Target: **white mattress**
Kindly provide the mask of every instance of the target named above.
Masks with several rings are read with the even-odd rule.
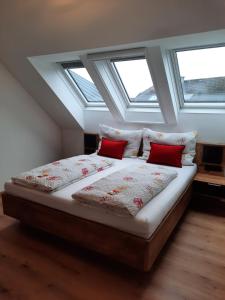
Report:
[[[27,188],[8,182],[5,185],[5,191],[11,194],[57,209],[79,217],[107,225],[143,238],[149,238],[159,225],[163,219],[179,198],[191,181],[196,172],[196,165],[192,166],[184,166],[181,168],[167,167],[177,170],[178,175],[164,190],[155,197],[134,217],[121,217],[109,214],[98,208],[89,208],[78,203],[70,196],[75,192],[103,177],[123,168],[135,164],[145,164],[146,162],[137,158],[125,158],[122,160],[115,160],[114,166],[103,171],[88,177],[78,182],[72,184],[59,191],[50,193],[45,193]]]

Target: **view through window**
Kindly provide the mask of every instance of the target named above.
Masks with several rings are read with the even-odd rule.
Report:
[[[92,103],[103,103],[104,101],[95,85],[86,69],[82,64],[81,62],[77,62],[66,65],[68,64],[64,63],[63,66],[69,73],[71,77],[85,98],[87,102]]]
[[[152,80],[146,60],[143,56],[139,58],[134,58],[115,60],[111,60],[116,69],[122,84],[124,88],[131,103],[158,103],[157,98]]]
[[[225,46],[221,47],[218,47],[199,49],[179,51],[176,51],[176,54],[179,68],[181,84],[182,86],[184,101],[186,103],[218,103],[225,102]]]

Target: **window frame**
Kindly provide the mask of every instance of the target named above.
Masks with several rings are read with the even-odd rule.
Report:
[[[168,82],[168,78],[169,76],[165,60],[165,54],[163,49],[158,45],[151,45],[153,46],[148,46],[136,48],[123,49],[104,52],[92,53],[87,54],[87,60],[96,65],[98,74],[100,75],[102,83],[107,87],[107,91],[114,105],[111,105],[106,98],[110,112],[114,106],[118,108],[119,113],[115,112],[115,117],[122,116],[123,120],[130,122],[127,117],[131,113],[137,113],[137,118],[135,122],[139,123],[156,124],[176,124],[177,122],[178,109],[171,93],[171,87]],[[135,57],[138,56],[145,56],[155,89],[158,101],[157,105],[151,105],[147,104],[141,105],[129,104],[128,99],[126,103],[125,93],[111,62],[112,59]],[[162,121],[150,121],[149,116],[153,113],[160,113],[162,117]],[[138,119],[141,113],[145,121]],[[103,63],[100,69],[98,65],[99,62]],[[104,72],[101,71],[103,67]],[[112,82],[109,84],[108,80]],[[105,73],[104,77],[102,73]]]
[[[184,93],[181,80],[180,70],[177,56],[177,52],[196,50],[207,49],[214,48],[225,47],[225,43],[221,43],[219,44],[215,44],[196,46],[177,48],[170,50],[170,58],[173,71],[174,78],[176,91],[177,93],[180,109],[184,109],[188,108],[195,109],[220,109],[220,108],[224,109],[225,107],[225,100],[224,103],[218,102],[197,102],[187,103],[184,98]]]
[[[142,102],[138,102],[136,103],[131,101],[122,79],[114,63],[117,61],[125,61],[132,60],[145,59],[147,64],[148,70],[150,74],[151,78],[153,78],[153,77],[150,70],[148,60],[144,52],[143,53],[134,55],[134,54],[119,57],[117,56],[113,57],[113,55],[108,61],[108,65],[113,75],[115,81],[125,102],[127,108],[155,108],[159,109],[160,107],[157,92],[155,86],[154,86],[156,95],[157,97],[157,101],[153,102],[154,103]],[[154,85],[154,81],[153,84]]]
[[[87,71],[90,77],[92,77],[91,76],[81,60],[74,60],[76,61],[62,62],[61,61],[61,65],[63,69],[67,79],[69,80],[72,85],[73,88],[81,101],[85,107],[104,107],[105,109],[106,105],[105,102],[100,92],[97,87],[96,88],[98,91],[103,100],[103,102],[94,102],[88,101],[88,100],[81,88],[79,86],[76,81],[73,77],[70,70],[69,69],[82,67],[83,68]],[[95,84],[93,80],[94,85],[96,86]]]

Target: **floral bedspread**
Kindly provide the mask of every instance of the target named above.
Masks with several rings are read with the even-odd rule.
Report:
[[[17,184],[21,185],[46,192],[51,192],[62,188],[72,183],[80,180],[88,176],[104,170],[105,169],[112,166],[113,162],[112,160],[93,155],[80,155],[69,158],[57,161],[51,163],[31,170],[32,171],[25,172],[16,177],[12,177],[12,181]]]
[[[134,216],[155,196],[159,193],[177,176],[177,172],[168,168],[151,166],[147,164],[133,167],[134,168],[128,167],[105,177],[99,180],[77,192],[72,195],[73,198],[83,205],[87,205],[91,207],[101,207],[105,209],[110,213],[113,213],[122,216]]]

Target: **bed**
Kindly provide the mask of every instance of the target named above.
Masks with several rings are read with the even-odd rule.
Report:
[[[190,166],[184,166],[181,168],[167,167],[177,170],[178,175],[161,193],[156,196],[146,205],[141,209],[135,217],[121,217],[107,213],[104,210],[85,207],[76,202],[71,196],[75,192],[105,176],[129,166],[141,165],[147,163],[143,160],[138,158],[125,158],[122,160],[115,160],[113,167],[107,169],[97,174],[88,177],[70,185],[58,191],[50,193],[46,193],[16,185],[11,182],[7,182],[5,186],[5,192],[3,195],[3,205],[4,213],[18,219],[24,223],[56,235],[81,246],[95,251],[140,270],[148,272],[168,238],[184,212],[189,202],[191,195],[191,186],[192,180],[196,172],[196,165]]]

